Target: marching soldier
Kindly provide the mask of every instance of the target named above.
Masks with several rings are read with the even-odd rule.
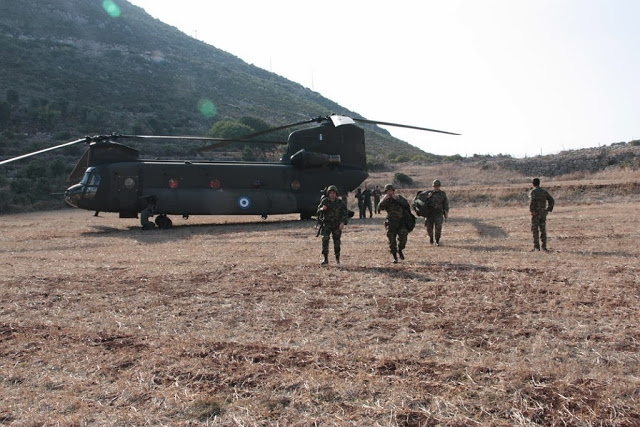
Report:
[[[342,231],[348,222],[348,211],[346,206],[342,199],[338,198],[338,190],[335,185],[331,185],[327,188],[326,197],[322,198],[317,210],[318,217],[321,218],[322,250],[323,258],[322,265],[328,265],[329,241],[332,235],[334,246],[334,252],[337,264],[340,264],[340,241]]]
[[[449,203],[445,192],[441,190],[441,182],[437,179],[433,181],[433,190],[428,192],[426,203],[428,207],[425,223],[431,244],[435,244],[435,246],[440,246],[440,239],[444,220],[448,218],[449,210]]]
[[[532,182],[533,187],[529,192],[531,220],[531,228],[533,236],[534,247],[532,251],[540,251],[540,239],[542,242],[542,250],[547,251],[546,217],[548,213],[552,212],[555,202],[553,197],[544,189],[540,187],[540,178],[534,178]]]
[[[410,210],[410,206],[408,201],[403,196],[395,194],[395,190],[392,184],[387,184],[384,188],[386,194],[378,206],[379,211],[387,211],[387,219],[385,222],[390,251],[393,257],[393,263],[398,263],[398,254],[400,259],[404,260],[403,248],[405,248],[409,231],[405,222],[405,210]]]

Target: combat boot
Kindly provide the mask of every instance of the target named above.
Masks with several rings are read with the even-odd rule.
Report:
[[[393,260],[394,258],[393,262],[394,264],[398,263],[398,257],[396,253],[391,254],[393,255]]]
[[[435,242],[435,246],[438,247],[440,246],[439,241],[440,240],[436,240]]]
[[[328,263],[328,256],[327,254],[323,254],[323,260],[321,264],[322,265],[327,265]]]
[[[401,260],[404,260],[405,258],[403,253],[402,250],[399,250],[398,254]]]
[[[340,254],[335,254],[336,264],[340,264]]]

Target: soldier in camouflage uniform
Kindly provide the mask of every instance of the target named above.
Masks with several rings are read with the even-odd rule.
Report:
[[[380,212],[378,208],[378,206],[380,202],[382,192],[380,190],[378,185],[376,185],[374,191],[373,189],[372,194],[374,198],[374,213],[379,214],[380,214]]]
[[[378,206],[379,211],[387,211],[387,219],[385,223],[390,251],[393,257],[393,262],[398,263],[398,254],[400,259],[404,259],[403,249],[405,248],[407,241],[407,237],[409,232],[403,220],[405,215],[405,210],[410,210],[409,202],[403,197],[395,194],[395,190],[392,184],[387,184],[384,188],[386,194]]]
[[[141,224],[143,230],[149,230],[155,228],[155,224],[149,219],[155,215],[156,205],[157,199],[153,196],[149,196],[147,199],[147,208],[143,209],[140,216]]]
[[[532,251],[538,251],[541,249],[540,240],[542,241],[542,250],[547,251],[546,217],[548,213],[552,212],[555,202],[552,196],[544,189],[540,187],[540,182],[539,178],[534,178],[532,182],[533,187],[529,192],[531,220],[531,228],[533,236],[534,247]]]
[[[438,180],[433,180],[433,190],[428,192],[427,195],[428,214],[425,219],[425,223],[431,244],[435,244],[435,246],[440,246],[440,239],[442,231],[442,227],[445,219],[448,218],[449,210],[449,203],[445,192],[440,189],[442,183]]]
[[[327,187],[326,196],[322,198],[317,210],[317,215],[322,218],[322,250],[323,258],[322,265],[328,264],[329,242],[331,236],[333,237],[334,247],[334,251],[337,264],[340,264],[340,241],[342,231],[348,222],[348,211],[346,206],[342,199],[338,198],[338,188],[334,185]]]

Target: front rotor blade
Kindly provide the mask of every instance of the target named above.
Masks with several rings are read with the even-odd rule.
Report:
[[[87,141],[87,138],[80,139],[69,142],[37,151],[1,161],[0,160],[0,165],[1,165],[26,158],[46,152],[72,145]]]
[[[353,119],[354,121],[363,123],[379,125],[384,125],[398,127],[427,131],[447,134],[454,135],[461,135],[461,134],[444,131],[427,128],[401,124],[386,122],[370,120],[360,119]]]
[[[67,178],[67,183],[78,182],[82,178],[88,166],[89,149],[86,149],[82,156],[75,166],[71,173]]]

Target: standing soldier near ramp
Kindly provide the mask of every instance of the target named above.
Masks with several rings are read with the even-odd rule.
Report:
[[[374,213],[379,214],[380,214],[380,212],[378,206],[379,205],[382,193],[377,184],[372,192],[374,199]]]
[[[405,211],[410,211],[410,207],[409,203],[404,197],[395,194],[395,190],[392,184],[388,184],[384,186],[385,195],[378,207],[380,211],[385,210],[387,213],[387,219],[385,222],[390,251],[393,257],[393,263],[398,263],[398,255],[404,260],[403,248],[405,248],[409,231],[405,222]]]
[[[366,212],[368,209],[369,213],[369,218],[372,218],[372,191],[367,187],[369,186],[365,186],[365,190],[362,193],[363,198],[364,202],[364,217],[366,217]]]
[[[534,247],[532,251],[540,251],[540,239],[542,242],[542,250],[547,251],[546,217],[548,213],[552,212],[555,202],[552,196],[544,189],[540,187],[540,178],[534,178],[532,182],[533,187],[529,192],[531,220],[531,228],[533,236]]]
[[[328,187],[326,192],[327,196],[322,198],[317,210],[318,217],[321,218],[322,250],[323,258],[322,265],[328,265],[329,241],[331,236],[333,236],[335,258],[337,264],[340,264],[340,241],[342,231],[348,222],[348,211],[346,206],[342,199],[338,198],[338,189],[334,184]]]

